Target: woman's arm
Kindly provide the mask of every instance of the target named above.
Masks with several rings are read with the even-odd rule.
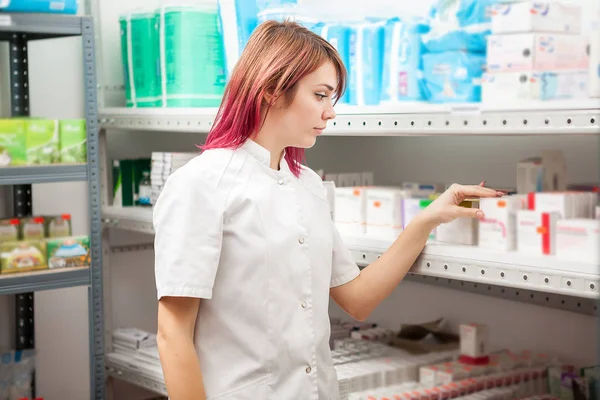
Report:
[[[424,210],[415,217],[387,251],[378,259],[363,270],[357,278],[343,285],[331,289],[330,293],[334,301],[351,316],[360,321],[364,321],[370,314],[395,288],[408,272],[423,249],[432,230],[441,223],[449,222],[459,217],[483,218],[483,213],[479,210],[460,207],[460,203],[469,197],[499,197],[502,193],[481,186],[471,186],[453,185],[449,189]]]
[[[170,400],[202,400],[206,398],[200,366],[194,345],[194,332],[200,299],[184,297],[162,297],[158,305],[158,326],[157,343],[168,394]]]

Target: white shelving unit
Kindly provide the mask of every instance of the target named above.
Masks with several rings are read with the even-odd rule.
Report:
[[[98,23],[98,40],[103,54],[99,54],[102,99],[99,115],[101,156],[105,161],[102,171],[103,192],[102,218],[105,229],[103,242],[115,249],[124,242],[118,255],[105,250],[104,265],[106,366],[108,376],[163,395],[167,394],[163,381],[133,361],[125,362],[111,353],[111,329],[131,322],[133,326],[154,328],[155,321],[140,317],[139,310],[127,309],[129,304],[111,303],[118,290],[134,290],[150,303],[155,290],[150,286],[143,294],[138,282],[140,273],[153,275],[152,260],[148,251],[142,256],[137,250],[149,250],[153,233],[151,208],[115,207],[109,199],[110,181],[111,141],[131,147],[129,152],[119,151],[137,157],[148,152],[176,148],[180,151],[193,151],[190,136],[197,145],[211,128],[218,109],[174,108],[125,108],[120,56],[116,52],[120,45],[118,15],[126,10],[117,0],[93,1]],[[494,147],[514,140],[516,155],[518,146],[528,146],[527,151],[581,141],[587,149],[600,138],[600,103],[597,98],[579,101],[533,102],[494,105],[409,103],[372,107],[336,106],[336,119],[331,121],[315,149],[323,163],[340,166],[336,172],[348,172],[348,165],[360,164],[357,168],[374,165],[388,174],[381,180],[397,182],[396,173],[388,166],[390,154],[397,155],[388,149],[392,143],[400,147],[410,141],[410,150],[417,148],[414,142],[462,140],[465,147],[474,146],[473,153],[479,152],[488,141]],[[541,313],[547,321],[549,313],[557,313],[556,329],[552,332],[560,341],[572,337],[561,324],[561,310],[572,312],[573,329],[590,326],[588,321],[595,316],[600,295],[600,271],[598,265],[566,262],[555,257],[538,257],[506,252],[490,251],[474,246],[462,246],[431,242],[426,247],[406,278],[408,282],[427,283],[423,290],[419,287],[422,297],[409,304],[393,304],[394,310],[385,309],[388,314],[411,314],[404,307],[419,307],[427,296],[436,299],[426,304],[443,303],[448,300],[438,295],[436,286],[489,296],[495,309],[488,312],[490,319],[494,313],[501,313],[504,300],[523,301],[524,319],[533,320]],[[377,259],[392,243],[391,239],[345,236],[344,240],[361,267]],[[436,180],[435,173],[441,171],[440,166],[414,164],[414,171],[403,171],[404,178],[412,173],[424,169],[432,180]],[[345,150],[363,146],[373,153],[356,155],[350,162],[341,157]],[[577,154],[581,147],[573,146],[569,158],[584,165],[595,165]],[[433,157],[441,163],[456,163],[441,149],[437,148]],[[504,154],[488,152],[492,156],[483,162],[493,164],[503,162]],[[138,0],[129,6],[155,6]],[[588,353],[587,342],[574,350]],[[374,154],[383,149],[388,158]],[[579,354],[579,359],[586,359],[587,354]],[[431,150],[418,148],[424,153]]]

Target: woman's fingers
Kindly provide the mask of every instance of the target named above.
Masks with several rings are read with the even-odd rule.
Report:
[[[460,194],[466,197],[500,197],[504,195],[504,193],[498,191],[493,189],[480,186],[474,186],[468,185],[464,186],[460,185],[457,188]]]

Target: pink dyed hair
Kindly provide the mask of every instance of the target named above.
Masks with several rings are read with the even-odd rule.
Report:
[[[343,93],[346,86],[346,69],[336,49],[326,40],[297,23],[288,21],[282,22],[266,21],[255,29],[233,71],[226,88],[212,128],[209,133],[206,142],[200,148],[204,150],[219,148],[237,148],[258,132],[270,106],[265,99],[265,94],[271,94],[277,98],[283,95],[287,106],[293,101],[297,82],[305,76],[313,72],[326,62],[332,62],[338,75],[338,83],[335,90],[337,100]],[[284,157],[295,176],[300,176],[301,165],[304,160],[304,148],[287,147]]]

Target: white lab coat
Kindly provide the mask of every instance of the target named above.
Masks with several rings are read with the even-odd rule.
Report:
[[[194,341],[202,372],[208,400],[287,400],[314,399],[333,400],[339,397],[337,379],[329,348],[330,326],[328,310],[330,288],[347,283],[359,275],[359,270],[331,220],[326,194],[320,177],[305,166],[299,178],[294,177],[283,158],[278,171],[269,168],[270,152],[249,139],[237,150],[218,149],[206,151],[175,172],[168,180],[154,208],[155,248],[155,271],[158,296],[183,296],[203,299],[198,313]]]

